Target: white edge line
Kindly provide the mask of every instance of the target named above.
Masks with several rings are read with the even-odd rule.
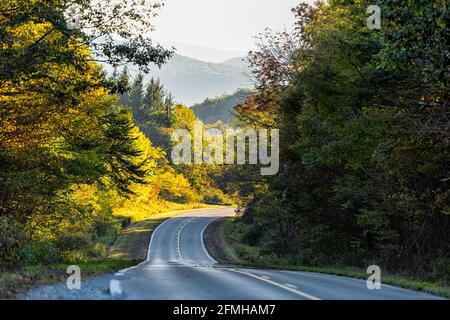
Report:
[[[219,263],[211,256],[207,250],[205,245],[204,242],[204,233],[208,226],[215,221],[221,218],[222,217],[217,217],[204,226],[204,228],[202,229],[200,237],[201,237],[201,244],[204,251],[210,260],[215,264]]]
[[[148,261],[146,260],[142,262],[135,266],[130,267],[125,269],[120,270],[118,273],[122,273],[122,274],[127,272],[128,271],[132,270],[139,267]]]
[[[197,218],[192,218],[188,220],[184,223],[178,231],[176,235],[177,243],[177,248],[178,258],[180,261],[184,261],[184,259],[182,257],[180,247],[180,239],[181,233],[185,226],[186,226],[194,220],[195,220],[201,217],[195,217]]]
[[[114,280],[110,280],[109,284],[109,288],[111,296],[119,296],[123,293],[122,292],[120,285],[120,281],[113,279]]]
[[[154,234],[156,234],[157,230],[163,225],[167,222],[173,218],[168,218],[161,223],[153,230],[151,235],[150,240],[148,247],[147,253],[147,257],[145,261],[146,262],[148,262],[150,259],[150,254],[151,246]],[[178,217],[177,215],[176,217]]]
[[[296,294],[308,299],[313,300],[321,300],[321,299],[303,292],[296,289],[291,288],[268,279],[263,278],[250,273],[237,270],[233,269],[223,268],[227,270],[245,275],[273,285]],[[164,221],[155,228],[152,233],[147,253],[147,257],[146,260],[135,266],[125,269],[119,271],[119,273],[124,273],[128,271],[138,267],[143,264],[149,261],[151,247],[153,236],[162,225],[173,218],[169,218]],[[217,263],[217,261],[211,257],[204,244],[204,237],[203,239],[204,232],[209,225],[222,217],[217,217],[204,226],[201,232],[201,241],[202,247],[207,256],[215,263]],[[109,286],[110,284],[110,291],[112,296],[117,295],[121,295],[122,293],[120,286],[120,281],[116,280],[111,280]],[[202,217],[197,217],[190,220],[182,226],[178,232],[178,240],[177,244],[179,257],[183,261],[179,248],[179,240],[181,232],[186,225],[197,219]]]
[[[275,286],[283,289],[296,294],[310,300],[321,300],[320,298],[310,295],[297,289],[291,288],[271,280],[266,279],[256,275],[250,273],[235,269],[224,268],[224,270],[227,270],[245,275],[273,285]]]
[[[153,236],[156,232],[160,226],[161,226],[165,223],[175,218],[182,217],[185,215],[193,214],[191,213],[198,211],[203,212],[214,211],[212,210],[230,209],[228,208],[206,208],[202,209],[194,209],[188,212],[183,212],[173,217],[171,217],[167,219],[157,226],[152,232],[149,244],[147,253],[147,257],[146,262],[149,261],[150,255],[151,246],[153,238]],[[193,220],[201,217],[197,217],[192,219]]]
[[[147,256],[145,260],[137,265],[124,269],[123,269],[118,272],[123,273],[132,270],[139,267],[144,264],[148,262],[150,258],[150,251],[153,238],[154,233],[155,234],[159,227],[161,227],[163,224],[172,219],[173,218],[170,218],[165,220],[156,227],[152,232],[149,243],[147,252]]]
[[[206,208],[202,209],[194,210],[187,212],[183,212],[179,214],[169,218],[165,220],[155,228],[152,232],[149,243],[147,253],[147,258],[142,262],[135,266],[120,270],[119,272],[124,272],[124,273],[130,270],[132,270],[144,264],[150,260],[150,254],[151,246],[154,234],[157,232],[158,228],[170,220],[174,219],[175,218],[181,217],[185,215],[192,214],[192,212],[199,211],[206,212],[214,210],[218,210],[218,209],[214,208],[208,209],[210,208]],[[221,209],[231,209],[229,208],[219,208],[219,211]]]

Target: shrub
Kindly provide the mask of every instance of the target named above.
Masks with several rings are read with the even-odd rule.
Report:
[[[98,236],[102,236],[106,234],[108,230],[110,223],[110,221],[105,222],[103,221],[97,221],[99,220],[95,221],[94,226],[95,230],[95,234]]]
[[[46,242],[36,242],[38,241],[29,243],[26,247],[21,250],[21,258],[25,264],[48,264],[55,263],[59,261],[59,250],[54,244]]]
[[[216,205],[227,204],[232,204],[232,201],[224,194],[222,190],[214,188],[210,188],[206,190],[203,201],[208,204]]]
[[[79,232],[78,233],[68,234],[64,236],[58,241],[58,245],[60,249],[65,251],[74,250],[80,250],[91,246],[92,244],[92,240],[90,235]]]
[[[109,245],[110,245],[114,242],[117,237],[118,233],[122,230],[122,225],[125,220],[119,221],[121,220],[118,220],[110,222],[104,224],[104,227],[102,227],[102,232],[100,233],[97,232],[97,241],[104,244]]]
[[[23,247],[25,239],[21,226],[17,223],[13,221],[10,217],[0,217],[0,269],[4,269],[12,267],[20,263],[20,252]]]
[[[131,224],[131,219],[132,218],[123,216],[120,216],[116,217],[120,222],[122,228],[126,228],[127,227]]]
[[[101,258],[105,257],[107,253],[107,249],[105,244],[101,243],[96,243],[96,244],[87,250],[87,255],[88,253],[89,257],[96,258]]]
[[[72,250],[70,251],[65,251],[61,252],[60,257],[63,262],[71,264],[84,263],[88,262],[89,258],[86,253],[82,250]]]
[[[450,282],[450,259],[448,258],[441,258],[434,260],[431,264],[431,265],[433,269],[433,277],[437,279],[441,282],[445,284],[449,284]]]

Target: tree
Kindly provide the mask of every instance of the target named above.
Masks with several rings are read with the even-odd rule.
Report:
[[[142,73],[139,73],[133,81],[129,92],[126,99],[122,98],[124,103],[125,104],[131,107],[135,119],[138,124],[146,123],[146,119],[147,115],[144,109],[143,99],[144,87],[144,77]]]
[[[172,94],[169,92],[166,96],[164,100],[164,112],[167,119],[170,119],[171,113],[173,108],[175,104],[175,100]]]
[[[152,78],[147,84],[143,101],[144,107],[147,111],[148,114],[155,113],[165,112],[164,104],[165,96],[165,91],[159,80],[160,79],[156,80]]]
[[[447,51],[445,35],[449,9],[438,1],[424,2],[411,2],[411,9],[390,1],[378,1],[386,20],[381,31],[369,30],[365,24],[365,9],[369,3],[334,0],[312,6],[303,4],[294,9],[296,20],[294,36],[283,33],[266,35],[257,52],[251,54],[257,92],[244,103],[236,108],[241,123],[255,128],[274,125],[280,128],[280,147],[281,169],[279,175],[264,180],[242,171],[240,176],[247,184],[241,183],[241,193],[249,194],[243,220],[249,223],[248,239],[269,251],[297,257],[304,264],[341,264],[362,266],[375,262],[388,270],[404,270],[412,274],[424,274],[437,279],[446,275],[442,270],[433,275],[429,272],[435,264],[449,266],[449,239],[446,231],[449,226],[448,204],[448,143],[448,87],[445,77]],[[440,45],[431,45],[436,39]]]
[[[132,137],[132,131],[135,126],[129,112],[123,109],[112,110],[106,115],[107,127],[105,133],[105,142],[107,146],[107,155],[105,162],[108,167],[108,175],[111,179],[120,193],[125,195],[132,192],[129,186],[132,183],[145,183],[146,171],[142,169],[148,159],[144,159],[142,163],[135,163],[134,159],[142,155],[142,150],[138,149],[135,143],[137,137]]]
[[[141,150],[132,133],[135,128],[130,116],[124,110],[114,107],[118,98],[110,94],[123,91],[128,84],[126,70],[116,82],[106,78],[102,68],[96,62],[98,53],[102,51],[109,60],[146,64],[151,61],[162,62],[166,53],[147,46],[133,53],[127,43],[116,46],[106,41],[95,45],[93,35],[106,36],[107,32],[119,32],[122,37],[131,37],[131,33],[124,32],[116,22],[126,18],[110,16],[111,12],[89,1],[45,1],[5,0],[0,11],[0,217],[8,223],[20,225],[24,232],[26,240],[57,241],[64,231],[81,229],[86,230],[91,226],[96,210],[95,193],[100,190],[127,194],[131,193],[130,184],[144,182],[147,162],[142,157]],[[69,28],[68,21],[65,15],[71,6],[76,6],[81,17],[84,32],[79,28]],[[143,12],[133,14],[137,7],[126,7],[132,21],[147,18],[142,16]],[[128,4],[137,2],[124,1],[114,7],[118,14]],[[94,30],[87,32],[88,22]],[[115,1],[105,1],[109,4],[113,5]]]
[[[1,41],[5,44],[0,49],[0,63],[3,67],[2,79],[16,79],[23,75],[45,76],[45,74],[36,74],[40,65],[44,63],[62,59],[78,65],[86,61],[99,60],[115,65],[122,63],[134,63],[147,71],[150,62],[160,66],[173,54],[159,46],[153,46],[152,41],[141,35],[153,30],[151,22],[161,4],[148,1],[127,0],[118,2],[111,0],[107,0],[100,3],[90,0],[76,0],[70,1],[54,0],[48,1],[4,0],[0,13],[0,27],[4,30]],[[43,30],[39,37],[29,40],[26,46],[18,48],[11,45],[15,35],[10,30],[20,27],[24,21],[33,21],[42,26]],[[90,47],[93,51],[93,56],[81,58],[76,52],[79,46]],[[53,42],[55,33],[61,35],[59,43],[65,46],[70,46],[70,50],[62,51],[56,46],[48,45]],[[115,34],[124,40],[118,43]]]

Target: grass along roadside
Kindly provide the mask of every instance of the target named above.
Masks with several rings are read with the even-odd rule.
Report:
[[[366,280],[368,275],[364,270],[356,268],[331,266],[327,267],[305,266],[289,263],[277,261],[278,259],[273,256],[269,257],[261,254],[261,248],[244,244],[241,232],[233,227],[233,222],[231,218],[224,218],[215,221],[208,226],[204,234],[204,240],[206,248],[212,257],[220,263],[239,267],[254,268],[264,268],[311,272],[342,276]],[[450,298],[450,288],[439,284],[410,278],[397,275],[387,274],[383,273],[382,282],[388,284],[410,289],[434,294]]]
[[[58,263],[59,264],[25,266],[21,270],[16,271],[2,272],[0,275],[0,299],[12,299],[21,298],[32,288],[37,286],[58,283],[66,281],[69,276],[66,271],[70,264],[66,263]],[[101,260],[83,263],[76,263],[80,268],[82,277],[89,277],[109,273],[116,272],[120,270],[137,264],[138,262],[134,260],[105,259]]]

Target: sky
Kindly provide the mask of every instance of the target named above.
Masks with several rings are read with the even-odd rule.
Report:
[[[291,29],[294,18],[290,9],[298,4],[301,0],[164,0],[164,7],[160,9],[159,16],[154,19],[156,31],[150,36],[157,41],[169,43],[181,43],[215,48],[238,53],[247,52],[254,49],[254,37],[268,27],[277,30]]]

